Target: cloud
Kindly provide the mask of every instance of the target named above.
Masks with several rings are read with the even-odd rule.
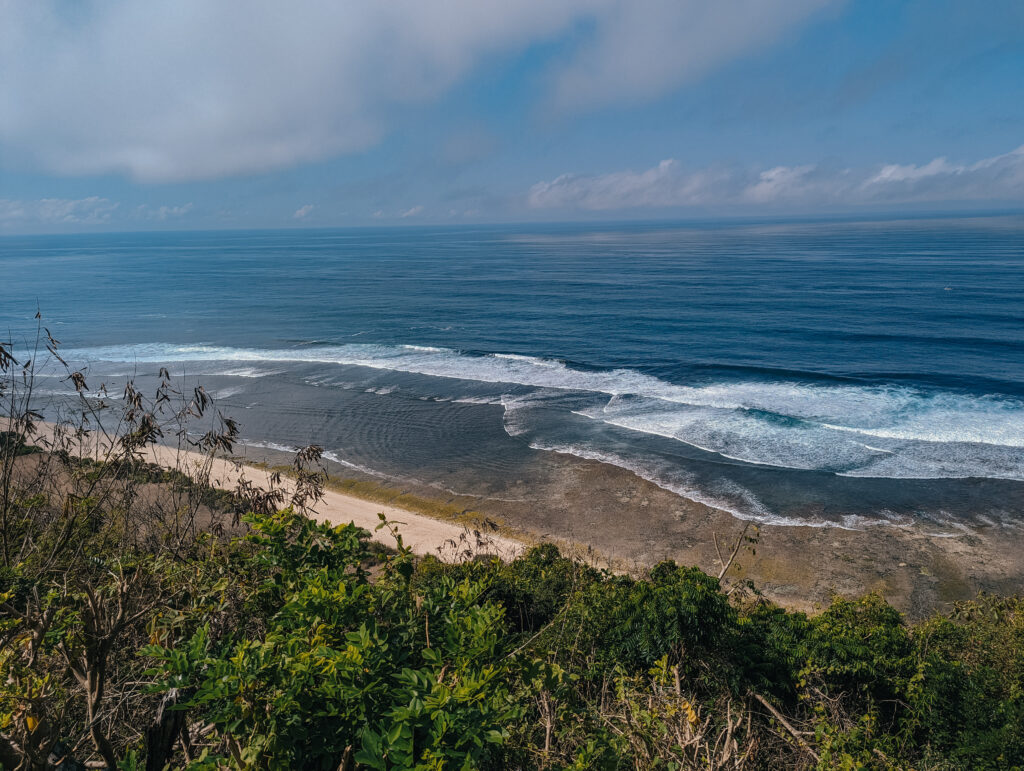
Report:
[[[758,176],[756,182],[751,183],[744,189],[742,194],[745,199],[757,203],[771,203],[783,198],[790,198],[798,194],[805,195],[808,191],[810,177],[815,170],[813,164],[794,167],[778,166],[761,172]]]
[[[710,168],[686,173],[676,160],[666,160],[645,171],[622,171],[599,175],[564,174],[550,181],[537,182],[526,195],[530,208],[597,211],[649,208],[674,208],[701,205],[751,207],[814,207],[895,203],[997,201],[1024,201],[1024,145],[1011,152],[967,164],[954,164],[942,157],[925,164],[888,164],[870,169],[833,169],[816,165],[776,166],[765,169]]]
[[[315,207],[313,204],[307,204],[302,206],[293,213],[293,218],[297,220],[302,220],[307,219]]]
[[[31,201],[0,199],[0,227],[15,227],[27,224],[52,225],[97,225],[109,222],[119,204],[108,199],[95,196],[78,199],[45,198]]]
[[[416,205],[405,211],[400,215],[401,218],[405,218],[418,216],[420,214],[424,211],[424,206],[420,205]]]
[[[178,206],[172,206],[162,205],[158,207],[153,207],[143,204],[136,209],[139,216],[145,219],[159,221],[163,222],[171,219],[175,219],[187,215],[193,208],[193,204],[191,202]]]
[[[702,203],[714,191],[717,176],[710,172],[683,174],[677,161],[669,159],[646,171],[624,171],[595,176],[562,175],[549,182],[539,182],[529,190],[528,203],[532,208],[569,208],[591,210],[673,206]]]
[[[264,0],[179,0],[173,3],[142,3],[124,0],[69,5],[61,0],[38,0],[30,3],[4,2],[0,41],[0,153],[59,174],[124,174],[138,180],[157,182],[213,178],[272,170],[362,150],[379,141],[405,106],[432,102],[480,65],[540,43],[558,43],[551,101],[561,109],[584,108],[622,99],[652,98],[727,62],[773,44],[831,0],[521,0],[468,0],[341,3],[331,0],[299,0],[288,5]],[[484,141],[474,154],[488,151]]]
[[[30,200],[0,199],[0,229],[13,231],[43,228],[59,230],[79,226],[100,226],[115,223],[134,227],[146,222],[165,222],[185,216],[194,209],[192,202],[175,206],[164,205],[156,206],[144,204],[133,207],[123,207],[120,202],[97,196],[91,196],[79,199],[45,198]]]
[[[862,183],[861,188],[865,195],[899,200],[1010,200],[1024,198],[1024,145],[1008,153],[981,160],[972,164],[952,164],[945,158],[938,158],[922,166],[893,164],[886,165]]]
[[[837,4],[828,0],[627,0],[612,4],[601,17],[589,39],[573,59],[556,77],[552,101],[555,108],[565,110],[605,106],[620,102],[641,102],[701,77],[717,66],[738,58],[749,56],[773,44],[824,7]]]

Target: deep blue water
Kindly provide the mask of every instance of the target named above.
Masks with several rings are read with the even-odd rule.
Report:
[[[161,363],[212,384],[226,406],[238,410],[249,437],[284,444],[323,443],[339,461],[422,479],[439,479],[459,464],[498,479],[526,455],[556,452],[612,462],[683,495],[764,519],[854,521],[857,517],[1020,518],[1024,510],[1024,216],[987,218],[751,225],[616,225],[91,235],[0,238],[0,327],[25,340],[37,307],[71,359],[88,363],[94,379],[151,375]]]

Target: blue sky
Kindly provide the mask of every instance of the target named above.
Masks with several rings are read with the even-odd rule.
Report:
[[[1017,0],[899,2],[895,0],[476,0],[304,1],[180,0],[176,2],[0,0],[0,232],[334,226],[724,216],[775,216],[1024,208],[1024,4]]]

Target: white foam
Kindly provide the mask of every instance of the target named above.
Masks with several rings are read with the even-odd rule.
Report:
[[[369,387],[363,390],[367,393],[374,393],[380,395],[388,395],[397,391],[397,386],[381,386],[379,387]]]
[[[1020,416],[1015,409],[1006,405],[994,406],[982,397],[982,410],[978,409],[978,400],[963,404],[960,408],[931,405],[924,414],[897,417],[894,425],[886,427],[863,427],[822,423],[826,428],[880,438],[948,443],[969,443],[1024,448],[1024,434],[1021,434]]]
[[[879,456],[861,466],[837,473],[842,476],[862,478],[939,479],[956,479],[983,478],[1013,480],[1024,480],[1021,451],[1013,447],[1000,447],[987,444],[940,444],[932,442],[907,442],[900,444],[899,449],[887,456]]]
[[[973,423],[966,424],[962,415],[976,416],[997,412],[1000,418],[981,427],[987,430],[996,426],[1002,428],[994,443],[1003,443],[1003,435],[1017,436],[1018,446],[1024,446],[1024,439],[1001,423],[1009,418],[1015,427],[1024,427],[1024,403],[1011,399],[944,394],[934,397],[903,386],[876,387],[845,385],[825,386],[783,381],[773,382],[753,381],[703,384],[694,386],[675,384],[629,369],[586,371],[571,368],[558,360],[511,354],[466,355],[451,349],[422,346],[392,346],[364,344],[288,349],[248,349],[203,345],[158,344],[116,346],[66,351],[69,358],[165,363],[171,361],[218,361],[328,363],[362,366],[449,378],[621,395],[634,395],[694,406],[759,410],[819,421],[850,430],[884,430],[888,423],[874,425],[880,416],[912,410],[932,399],[932,408],[943,412],[943,417],[964,423],[958,430],[971,441],[984,441],[971,433]]]
[[[503,427],[506,433],[511,437],[521,436],[530,430],[530,423],[524,414],[525,408],[537,403],[534,398],[504,394],[501,398],[501,403],[504,408],[503,421]]]
[[[840,436],[840,442],[826,442],[821,429],[812,425],[779,427],[746,412],[699,407],[666,409],[640,401],[632,403],[627,409],[618,410],[607,407],[580,411],[576,414],[611,425],[683,442],[698,449],[741,462],[806,470],[819,469],[834,464],[844,468],[852,464],[864,462],[872,456],[861,444]]]
[[[247,368],[233,368],[221,371],[217,371],[204,373],[199,373],[209,375],[231,377],[259,378],[277,374],[281,374],[281,370],[264,369],[260,370],[251,367]]]
[[[245,390],[240,387],[226,387],[226,388],[215,390],[209,395],[216,399],[225,399],[237,395]]]
[[[929,479],[982,477],[1016,480],[1024,479],[1024,459],[1018,447],[957,442],[941,443],[917,440],[893,440],[888,446],[870,445],[857,441],[856,432],[840,431],[833,427],[807,420],[786,420],[751,412],[675,406],[643,399],[627,400],[613,399],[606,406],[574,411],[577,415],[630,430],[683,442],[698,449],[745,463],[795,469],[829,471],[844,476]],[[520,434],[525,433],[525,416],[519,414],[516,419]]]
[[[343,458],[333,451],[324,451],[321,456],[325,459],[367,474],[387,479],[387,475],[366,466],[349,461]]]
[[[449,399],[454,403],[478,405],[503,405],[502,397],[496,398],[486,396],[474,397],[464,397]],[[437,401],[449,401],[449,400],[438,397]]]
[[[537,357],[515,354],[510,354],[496,353],[491,355],[495,358],[515,362],[522,362],[532,366],[543,367],[551,369],[567,369],[565,363],[559,360],[541,358]]]
[[[243,444],[248,447],[253,447],[267,449],[294,454],[298,452],[299,448],[284,444],[271,441],[246,440]]]
[[[876,447],[871,445],[863,444],[864,447],[869,450],[880,453],[891,454],[894,452],[888,449]]]
[[[431,346],[409,345],[402,345],[401,347],[407,350],[414,351],[436,353],[444,352],[446,349]]]
[[[325,459],[367,474],[379,477],[386,477],[382,473],[370,468],[344,459],[335,452],[329,451],[323,451],[321,457]],[[243,443],[248,447],[262,448],[294,454],[298,452],[300,448],[289,445],[266,440],[248,440]]]

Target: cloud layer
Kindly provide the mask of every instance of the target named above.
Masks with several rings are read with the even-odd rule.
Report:
[[[94,195],[81,199],[69,199],[47,198],[30,201],[0,199],[0,227],[4,228],[25,225],[39,224],[50,225],[97,225],[109,222],[120,204]]]
[[[971,163],[952,163],[942,157],[925,164],[889,164],[871,169],[831,169],[815,165],[779,166],[763,169],[712,168],[687,172],[675,160],[666,160],[646,171],[624,171],[591,176],[567,174],[535,184],[528,192],[527,203],[533,209],[596,211],[726,205],[767,208],[838,206],[916,202],[1024,201],[1024,145],[1008,153]]]
[[[182,0],[172,3],[0,0],[0,156],[61,174],[124,174],[142,181],[205,179],[282,168],[363,149],[378,141],[392,127],[397,107],[434,100],[491,55],[521,51],[536,43],[568,39],[566,53],[550,74],[554,107],[569,109],[654,97],[728,61],[771,44],[832,0],[521,0],[477,0],[358,2],[303,0],[285,4],[263,0]]]
[[[161,205],[156,207],[145,204],[134,207],[123,207],[121,203],[97,195],[78,199],[46,198],[31,200],[0,199],[0,231],[44,228],[58,230],[83,226],[92,227],[116,224],[163,223],[183,217],[193,210],[193,203],[174,206]]]

